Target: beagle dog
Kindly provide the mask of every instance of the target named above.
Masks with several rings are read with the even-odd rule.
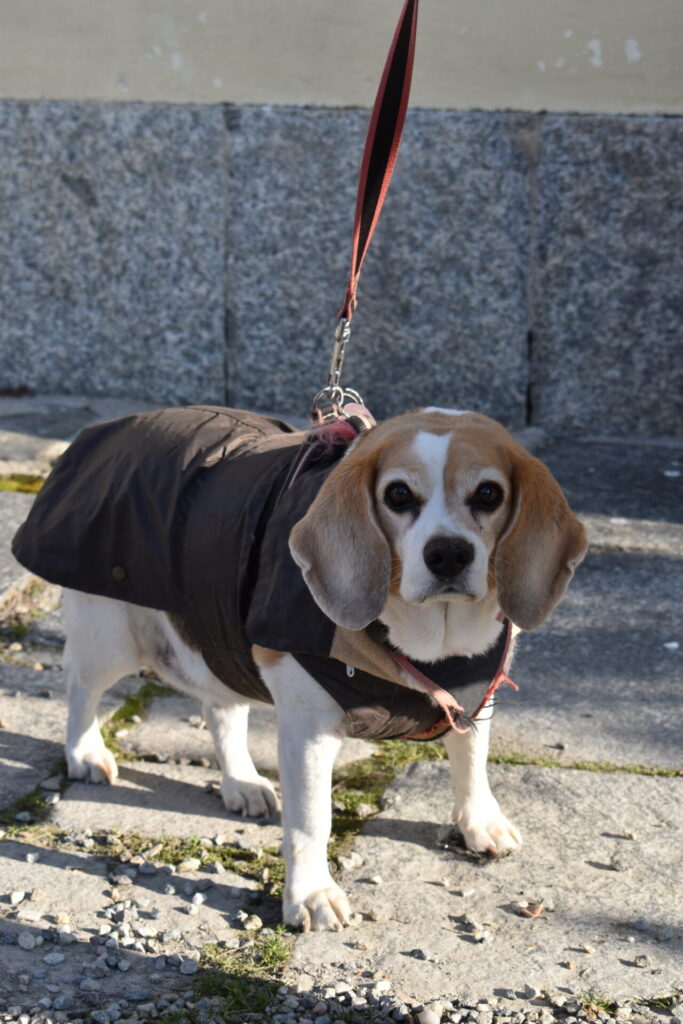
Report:
[[[444,690],[403,667],[410,660],[437,666],[446,658],[475,659],[499,645],[504,631],[531,630],[541,625],[563,594],[587,547],[584,532],[549,470],[520,446],[502,426],[481,414],[428,407],[378,424],[349,443],[285,538],[302,585],[333,630],[331,657],[361,670],[376,668],[366,627],[379,623],[385,636],[380,654],[391,659],[394,682],[407,690],[423,690],[424,700],[439,702]],[[216,676],[179,614],[66,588],[63,605],[67,637],[65,659],[69,697],[66,753],[70,778],[113,783],[117,764],[102,740],[95,713],[101,694],[120,678],[146,664],[166,682],[201,701],[222,771],[221,794],[227,810],[251,816],[271,815],[280,806],[271,782],[257,772],[247,748],[248,698]],[[327,850],[331,826],[331,776],[347,722],[342,706],[293,653],[267,643],[252,643],[251,654],[265,692],[276,707],[286,876],[282,915],[286,924],[303,929],[340,929],[350,920],[349,902],[329,872]],[[490,717],[489,711],[470,728],[451,728],[441,737],[451,762],[454,793],[453,819],[470,850],[498,855],[513,852],[522,842],[518,829],[505,817],[489,787],[486,770]],[[453,725],[460,708],[456,696],[437,710]],[[270,572],[262,555],[259,574]],[[507,643],[505,671],[512,650]],[[297,606],[286,611],[296,619]]]

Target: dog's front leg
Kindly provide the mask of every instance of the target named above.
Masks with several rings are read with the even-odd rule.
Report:
[[[283,902],[284,923],[305,930],[338,930],[349,921],[350,911],[346,896],[329,874],[327,850],[331,827],[331,785],[333,764],[342,740],[343,713],[340,707],[290,655],[283,655],[275,665],[261,671],[277,707],[279,763],[282,798],[283,848],[286,865],[286,881]]]
[[[485,708],[473,728],[463,734],[452,731],[442,738],[449,757],[455,793],[455,802],[452,821],[458,826],[468,848],[474,851],[500,855],[509,853],[521,846],[522,840],[520,833],[501,811],[497,801],[490,789],[487,774],[487,760],[492,709]]]

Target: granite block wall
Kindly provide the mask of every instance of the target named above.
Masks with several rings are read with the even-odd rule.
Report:
[[[2,101],[0,110],[0,390],[132,395],[163,404],[206,401],[303,412],[326,375],[333,328],[345,287],[356,184],[367,111],[187,105]],[[513,427],[534,423],[556,433],[683,435],[681,342],[683,333],[683,119],[677,118],[411,110],[391,191],[364,269],[344,381],[358,387],[379,417],[424,403],[481,409]]]

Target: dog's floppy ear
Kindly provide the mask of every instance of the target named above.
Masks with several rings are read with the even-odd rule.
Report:
[[[349,629],[361,629],[378,616],[386,603],[392,564],[390,548],[377,520],[374,504],[374,468],[370,460],[357,457],[352,453],[333,470],[305,515],[290,532],[289,547],[317,604],[334,623]]]
[[[544,621],[564,594],[576,567],[586,554],[587,543],[583,527],[573,514],[560,487],[542,462],[522,451],[512,454],[513,506],[509,523],[497,546],[495,557],[495,570],[500,606],[513,623],[525,630],[534,629]]]

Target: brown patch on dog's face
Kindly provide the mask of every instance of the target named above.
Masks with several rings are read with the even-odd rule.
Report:
[[[383,437],[377,435],[374,451],[366,451],[366,458],[374,456],[376,462],[374,499],[377,517],[394,553],[393,591],[410,604],[434,600],[481,601],[495,585],[495,577],[488,564],[509,517],[511,505],[510,461],[505,451],[506,442],[514,443],[503,427],[477,414],[418,413],[392,421],[394,428]]]
[[[503,610],[524,629],[527,622],[539,623],[556,603],[585,549],[582,531],[549,471],[528,453],[495,421],[476,413],[453,414],[430,410],[397,417],[382,423],[360,438],[327,480],[305,517],[292,531],[289,545],[319,606],[338,624],[358,630],[381,613],[389,593],[397,594],[410,605],[437,600],[481,601],[497,589]]]

